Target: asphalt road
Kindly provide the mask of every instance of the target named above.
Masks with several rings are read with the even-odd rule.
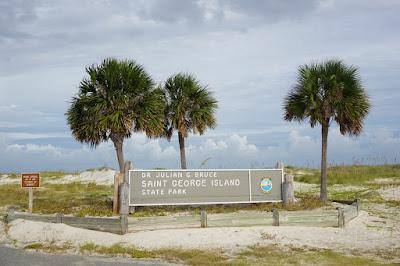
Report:
[[[173,265],[159,261],[137,260],[121,258],[110,258],[76,255],[65,255],[51,254],[29,251],[18,249],[2,246],[0,246],[0,266],[61,266],[80,265],[78,266],[95,265],[103,266],[110,265],[120,266],[135,265]]]

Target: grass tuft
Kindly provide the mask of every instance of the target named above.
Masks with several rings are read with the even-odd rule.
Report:
[[[100,246],[90,242],[84,244],[79,247],[79,251],[82,253],[94,253],[107,255],[112,256],[118,256],[116,255],[124,256],[128,256],[132,258],[153,258],[154,256],[153,252],[138,249],[133,247],[123,245],[118,243],[107,247],[105,246]]]
[[[25,246],[24,245],[24,249],[29,250],[39,250],[50,253],[65,253],[65,251],[70,250],[74,247],[73,246],[71,242],[67,242],[61,245],[57,245],[53,243],[46,244],[42,243],[32,243]]]
[[[220,251],[209,251],[199,250],[191,249],[193,250],[169,249],[161,249],[156,251],[160,258],[173,262],[184,262],[185,264],[202,266],[203,265],[242,265],[233,262],[226,256]]]

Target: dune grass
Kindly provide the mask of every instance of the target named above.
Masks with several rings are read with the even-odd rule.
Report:
[[[94,183],[75,183],[61,184],[46,184],[46,186],[34,190],[33,212],[48,214],[61,212],[65,214],[73,214],[77,216],[83,216],[87,215],[94,216],[108,216],[112,215],[112,205],[108,198],[112,196],[113,186],[97,185]],[[0,206],[4,206],[13,205],[20,209],[25,210],[28,208],[28,190],[24,188],[21,188],[19,184],[0,185]]]
[[[370,183],[379,178],[391,178],[395,180],[400,181],[400,164],[388,164],[386,165],[361,165],[339,166],[333,166],[328,168],[328,183],[332,185],[333,184],[365,184]],[[295,180],[299,182],[303,182],[307,183],[318,184],[320,177],[320,171],[317,169],[304,168],[290,167],[290,166],[286,168],[291,172],[295,174]]]

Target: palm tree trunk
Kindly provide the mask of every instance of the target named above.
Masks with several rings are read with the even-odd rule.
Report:
[[[322,125],[321,133],[322,135],[322,147],[321,162],[321,166],[320,187],[320,199],[325,202],[329,201],[328,200],[327,187],[327,151],[328,137],[329,123],[326,123]]]
[[[120,173],[124,173],[124,162],[123,145],[123,140],[117,139],[115,139],[113,140],[116,151],[118,162],[120,170]]]
[[[183,134],[180,132],[178,132],[179,143],[180,149],[181,167],[181,169],[187,169],[186,161],[185,148],[185,140]]]

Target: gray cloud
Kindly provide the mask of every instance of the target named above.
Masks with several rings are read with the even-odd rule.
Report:
[[[252,1],[230,0],[189,1],[181,0],[175,0],[153,1],[155,0],[146,2],[144,10],[139,16],[156,21],[160,21],[168,23],[174,23],[203,24],[210,24],[214,27],[219,23],[224,24],[225,28],[235,27],[239,26],[233,21],[237,20],[241,22],[242,26],[248,27],[252,23],[256,21],[264,23],[269,23],[284,20],[296,20],[304,17],[318,7],[318,0],[297,1],[293,2],[288,0],[280,1],[264,0]]]
[[[275,22],[285,20],[296,20],[304,17],[317,8],[319,1],[317,0],[296,1],[284,0],[280,1],[268,0],[251,1],[231,0],[221,0],[220,2],[222,7],[228,12],[232,12],[238,15],[244,16],[248,19],[261,19],[262,22],[267,23]]]
[[[106,143],[97,151],[92,151],[73,141],[63,115],[83,76],[85,66],[99,62],[105,57],[132,58],[143,64],[159,83],[178,71],[192,72],[214,91],[219,101],[218,128],[201,137],[191,136],[188,143],[192,147],[188,157],[195,166],[210,156],[209,166],[228,167],[270,164],[280,157],[291,163],[303,164],[307,161],[319,162],[319,131],[309,129],[307,124],[288,123],[282,120],[282,99],[294,83],[298,65],[337,56],[359,67],[362,80],[371,98],[373,108],[365,123],[365,133],[361,138],[349,140],[345,156],[341,151],[347,138],[337,137],[337,145],[331,145],[330,161],[351,161],[353,156],[360,157],[376,154],[389,154],[392,159],[400,148],[397,140],[400,133],[400,114],[397,110],[400,97],[398,74],[400,70],[400,39],[398,31],[400,5],[398,1],[290,1],[181,1],[157,0],[147,1],[42,1],[2,1],[0,11],[0,135],[0,171],[7,169],[18,170],[18,158],[26,158],[25,167],[88,168],[106,163],[113,165],[115,161],[113,148]],[[179,167],[179,159],[172,155],[177,143],[162,140],[147,143],[145,139],[140,143],[133,139],[127,146],[128,157],[147,167],[158,166]],[[237,151],[242,144],[246,147],[256,147],[256,152],[242,153]],[[36,149],[49,152],[41,158],[31,154]],[[385,129],[385,134],[375,135]],[[300,149],[305,149],[307,154],[302,154]],[[134,150],[140,150],[140,158]],[[165,158],[153,154],[162,154]]]
[[[156,21],[162,21],[168,23],[182,22],[193,23],[201,23],[204,18],[204,11],[198,3],[199,2],[193,1],[171,0],[164,1],[149,1],[146,8],[144,10],[144,14],[141,16],[146,19],[150,19]]]
[[[14,1],[0,1],[0,43],[4,43],[16,39],[24,39],[32,35],[24,31],[20,27],[21,25],[29,23],[36,19],[37,17],[35,10],[35,7],[38,1],[33,0],[31,1],[18,0]]]

